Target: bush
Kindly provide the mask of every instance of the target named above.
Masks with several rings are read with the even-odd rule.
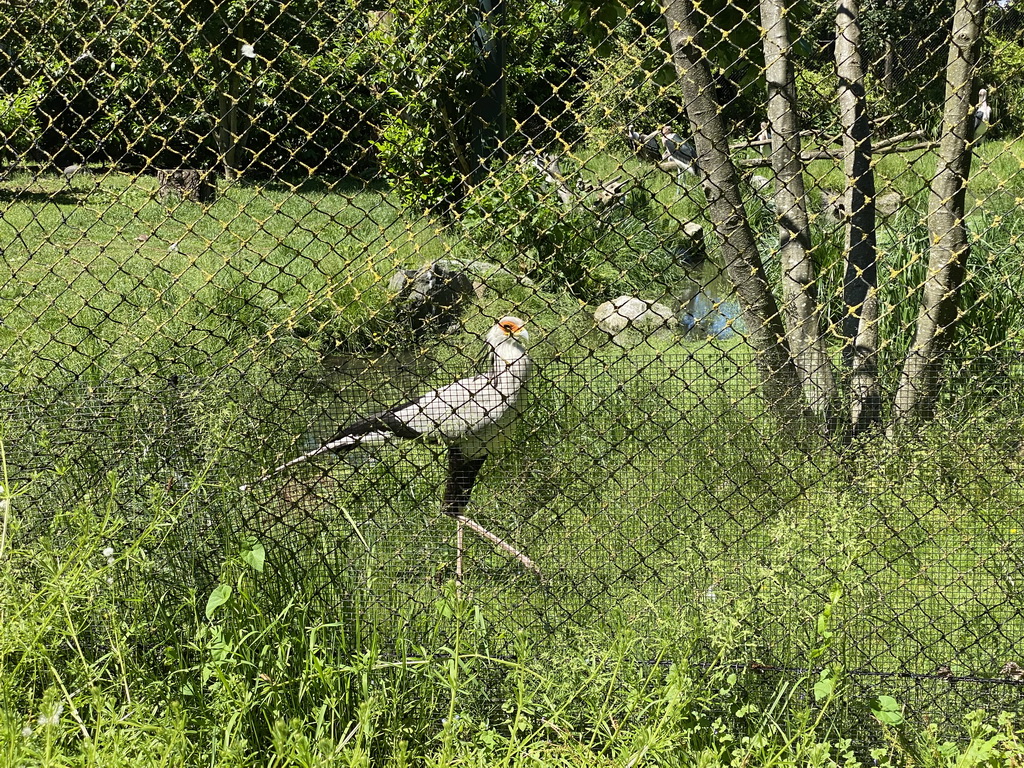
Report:
[[[993,126],[1000,136],[1018,136],[1024,128],[1024,61],[1024,46],[1016,42],[991,35],[987,42],[993,50],[990,60],[982,73],[981,82],[991,91],[991,101],[997,108]]]
[[[404,204],[415,210],[445,212],[457,205],[462,195],[463,179],[452,160],[450,147],[442,149],[428,126],[415,126],[395,114],[385,126],[378,141],[374,142],[381,166],[392,187],[397,193]]]
[[[500,257],[519,265],[521,272],[547,290],[566,291],[587,303],[626,293],[666,294],[686,282],[686,265],[676,256],[682,244],[675,231],[681,224],[659,219],[649,190],[635,182],[620,205],[608,208],[595,204],[593,199],[581,194],[568,204],[560,200],[556,190],[542,180],[536,171],[510,161],[469,192],[460,224],[470,241],[493,257]],[[574,189],[581,172],[565,163],[567,187]]]
[[[0,95],[0,150],[0,156],[18,155],[32,143],[39,135],[39,125],[36,113],[36,108],[42,94],[42,80],[37,80],[10,95]]]

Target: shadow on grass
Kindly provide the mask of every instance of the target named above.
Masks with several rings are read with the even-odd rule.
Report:
[[[81,202],[81,196],[70,190],[65,190],[54,192],[4,189],[0,188],[0,200],[14,202],[14,201],[32,203],[55,203],[61,205],[69,205]]]

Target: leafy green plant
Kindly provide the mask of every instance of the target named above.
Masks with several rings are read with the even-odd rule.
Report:
[[[400,114],[396,114],[385,125],[379,138],[374,142],[380,163],[392,186],[404,203],[417,210],[438,211],[443,212],[455,206],[461,197],[464,179],[457,163],[453,163],[454,150],[443,145],[427,125],[410,123]]]
[[[648,189],[635,182],[619,205],[605,207],[583,193],[567,201],[529,165],[509,161],[471,191],[458,224],[473,243],[491,255],[518,265],[518,270],[546,290],[569,293],[587,302],[631,292],[660,297],[687,284],[688,267],[679,255],[683,248],[678,222],[661,220]],[[563,163],[566,188],[573,188],[583,172],[569,160]]]
[[[6,160],[17,156],[29,146],[39,136],[40,128],[37,112],[37,108],[43,93],[43,79],[38,78],[25,87],[10,94],[0,94],[0,157]]]
[[[990,103],[995,105],[997,111],[991,132],[993,137],[1000,136],[1007,137],[1019,135],[1024,127],[1024,75],[1024,46],[1020,42],[991,32],[985,40],[985,44],[990,53],[985,59],[985,68],[978,80],[990,91]]]

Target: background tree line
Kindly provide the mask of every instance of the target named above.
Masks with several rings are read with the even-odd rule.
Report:
[[[468,190],[522,148],[567,147],[581,141],[618,135],[625,123],[688,125],[697,145],[709,218],[719,239],[722,264],[739,296],[769,401],[789,417],[808,410],[818,422],[864,429],[881,421],[879,284],[871,141],[912,128],[942,141],[928,215],[928,271],[912,289],[921,307],[915,342],[905,322],[898,348],[903,362],[887,361],[902,381],[895,411],[927,416],[933,409],[942,358],[953,339],[967,256],[963,201],[972,137],[962,133],[976,81],[1003,95],[998,130],[1013,136],[1024,120],[1013,94],[1020,90],[1021,14],[1011,2],[964,7],[965,0],[840,2],[746,2],[674,0],[665,4],[592,0],[514,4],[503,0],[419,0],[376,6],[348,1],[129,0],[104,4],[21,1],[2,37],[5,154],[61,166],[82,161],[110,163],[124,168],[197,167],[236,176],[294,180],[316,175],[387,181],[413,209],[460,213]],[[822,315],[823,271],[807,221],[808,198],[801,179],[801,132],[808,128],[843,144],[845,232],[837,322]],[[728,140],[753,134],[766,115],[771,117],[780,267],[770,276],[746,212]],[[842,360],[833,372],[825,326],[841,326]],[[957,23],[973,29],[968,52],[956,52]],[[986,9],[991,19],[983,32],[977,18]]]
[[[476,105],[500,83],[506,99],[491,110],[504,116],[505,148],[575,142],[589,129],[609,128],[637,120],[678,120],[683,110],[677,93],[663,86],[672,79],[666,41],[654,7],[605,3],[597,16],[579,2],[509,4],[493,0],[402,3],[376,6],[351,0],[293,0],[285,4],[261,0],[129,0],[101,3],[16,0],[0,38],[0,121],[6,161],[28,150],[30,159],[64,165],[82,160],[113,163],[126,168],[192,166],[261,176],[356,175],[372,178],[382,169],[406,184],[408,194],[436,198],[476,161],[497,148],[497,135],[481,146],[484,118]],[[895,116],[886,130],[936,129],[944,51],[939,39],[951,12],[951,0],[922,5],[904,0],[873,0],[862,7],[868,94],[876,113]],[[764,113],[763,64],[751,2],[704,4],[712,20],[701,31],[713,68],[716,96],[734,133],[754,131]],[[825,128],[835,117],[830,3],[803,1],[794,7],[794,35],[805,127]],[[982,77],[999,100],[1001,132],[1014,136],[1024,129],[1022,11],[1007,3],[991,8]],[[480,46],[501,47],[502,70],[482,71]],[[425,188],[415,180],[442,175],[448,181]],[[606,110],[580,110],[599,93]],[[489,27],[490,42],[478,39]]]

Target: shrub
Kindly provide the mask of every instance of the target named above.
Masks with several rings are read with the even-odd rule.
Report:
[[[686,280],[686,267],[676,255],[680,243],[672,225],[657,216],[650,191],[635,182],[620,205],[608,208],[597,205],[584,194],[565,204],[551,185],[547,185],[534,170],[510,161],[469,193],[460,223],[469,240],[493,257],[500,255],[519,265],[522,273],[545,289],[567,292],[588,303],[624,293],[668,293]],[[573,190],[581,172],[566,163],[566,184]]]
[[[1016,42],[991,35],[987,41],[993,50],[990,60],[982,73],[981,82],[991,90],[992,102],[997,106],[993,127],[1003,136],[1018,136],[1024,128],[1024,61],[1024,46]]]
[[[39,125],[36,113],[36,108],[42,94],[42,83],[40,79],[9,95],[0,95],[0,139],[2,143],[0,150],[3,156],[19,154],[31,144],[39,135]]]

